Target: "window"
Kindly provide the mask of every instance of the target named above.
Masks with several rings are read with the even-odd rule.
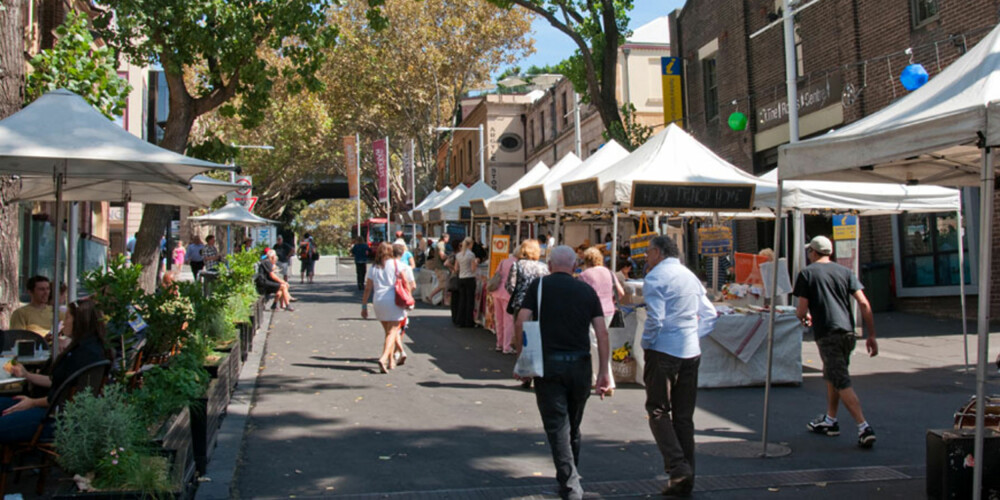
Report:
[[[913,25],[914,27],[918,27],[937,17],[938,11],[938,0],[911,0],[911,9]]]
[[[467,165],[467,171],[470,176],[473,171],[472,161],[473,160],[472,142],[470,138],[467,143],[467,156],[468,160]]]
[[[705,117],[706,121],[717,118],[719,113],[718,98],[718,87],[716,69],[716,59],[713,57],[702,60],[703,85]]]
[[[529,134],[530,144],[533,149],[536,146],[535,137],[535,132],[534,121],[533,119],[529,121]]]
[[[546,125],[545,116],[545,112],[541,110],[539,119],[540,125],[540,143],[544,143],[546,139],[545,138],[545,131]]]
[[[499,139],[499,146],[501,150],[508,152],[514,152],[520,149],[522,145],[521,137],[515,134],[503,134]]]
[[[563,117],[562,122],[563,126],[567,126],[569,122],[569,114],[570,110],[568,104],[567,92],[563,92],[561,97],[562,103],[562,107]]]
[[[959,284],[957,217],[954,212],[926,214],[905,213],[899,216],[901,260],[901,278],[904,287],[947,286]],[[968,253],[968,240],[963,241],[965,249],[965,280],[968,285],[971,277]]]

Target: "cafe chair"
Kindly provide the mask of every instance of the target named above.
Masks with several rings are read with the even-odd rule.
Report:
[[[34,332],[27,330],[2,330],[2,351],[9,351],[15,349],[16,342],[20,340],[28,340],[38,342],[42,342],[42,337]]]
[[[16,472],[15,481],[21,471],[39,469],[39,475],[36,486],[36,494],[43,495],[48,472],[58,454],[53,446],[53,439],[41,437],[45,424],[54,421],[60,411],[76,394],[88,388],[95,394],[99,393],[103,386],[110,368],[110,361],[102,360],[84,367],[72,374],[61,386],[56,389],[50,405],[44,417],[38,426],[31,440],[18,443],[10,443],[3,445],[2,460],[2,468],[0,468],[0,495],[6,494],[8,473]],[[36,451],[42,456],[42,462],[16,466],[12,465],[17,457]]]

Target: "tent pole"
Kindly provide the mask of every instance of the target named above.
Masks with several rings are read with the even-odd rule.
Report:
[[[978,344],[977,372],[976,377],[976,416],[974,458],[973,499],[980,500],[982,495],[984,451],[984,428],[985,390],[987,366],[990,312],[992,246],[992,227],[994,212],[994,170],[991,148],[985,147],[983,151],[983,167],[981,177],[980,197],[981,204],[980,217],[978,304],[978,322],[977,326]]]
[[[612,232],[613,233],[611,255],[611,267],[612,273],[617,273],[617,260],[618,238],[618,205],[616,202],[612,208],[613,221]]]
[[[958,253],[959,273],[960,281],[959,285],[960,291],[960,303],[962,319],[963,345],[965,368],[967,374],[969,369],[968,334],[965,285],[964,260],[964,230],[962,214],[962,190],[959,188],[959,207],[956,211],[957,220],[958,248]]]
[[[780,253],[775,253],[772,263],[772,271],[769,294],[770,304],[768,315],[767,344],[767,364],[765,386],[762,433],[762,452],[761,457],[768,457],[767,449],[768,445],[769,407],[772,375],[775,313],[775,306],[777,294],[778,268],[780,261]],[[777,188],[776,214],[774,236],[774,249],[779,249],[781,242],[782,189],[784,184],[779,175]]]
[[[75,202],[70,202],[67,257],[67,301],[75,300],[77,292],[77,252],[79,233],[79,203]],[[58,290],[54,290],[53,293],[58,294]]]
[[[55,360],[59,353],[59,319],[60,297],[59,290],[61,282],[61,274],[59,266],[60,261],[60,257],[62,218],[63,186],[68,160],[64,160],[63,171],[57,173],[55,177],[56,187],[56,195],[54,232],[55,236],[54,267],[52,285],[53,304],[52,327],[51,332],[52,336],[51,357]]]
[[[555,243],[553,244],[558,245],[560,240],[560,220],[561,210],[557,209],[555,213],[555,222],[554,227],[555,227],[553,235]],[[551,249],[548,250],[551,251]]]

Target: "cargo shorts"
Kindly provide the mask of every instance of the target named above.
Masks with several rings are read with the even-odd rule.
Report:
[[[820,356],[823,362],[823,378],[832,384],[835,389],[842,390],[851,387],[851,381],[848,369],[851,354],[855,348],[857,339],[853,332],[830,332],[829,334],[816,340]]]

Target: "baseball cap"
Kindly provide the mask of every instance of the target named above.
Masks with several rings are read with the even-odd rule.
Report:
[[[809,244],[809,248],[821,255],[831,255],[833,251],[833,247],[831,241],[827,237],[823,236],[816,236],[811,240]]]

